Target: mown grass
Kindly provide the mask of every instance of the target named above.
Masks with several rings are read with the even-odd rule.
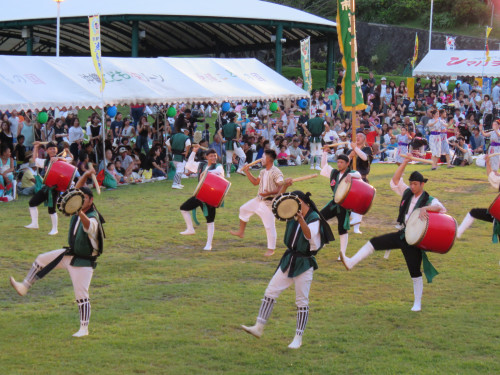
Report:
[[[239,324],[253,324],[265,289],[284,249],[281,240],[285,224],[277,223],[279,243],[276,255],[270,259],[263,257],[267,241],[258,217],[251,218],[244,241],[229,235],[228,231],[237,227],[239,206],[256,195],[256,189],[242,176],[234,175],[225,207],[218,210],[213,252],[203,252],[206,232],[203,221],[195,236],[184,238],[177,233],[185,228],[177,208],[193,191],[197,181],[187,180],[183,191],[171,190],[170,181],[123,187],[96,197],[96,203],[106,219],[106,247],[91,284],[92,315],[89,336],[80,340],[70,337],[78,328],[78,315],[70,280],[65,271],[56,270],[35,285],[26,297],[20,298],[9,285],[8,275],[22,279],[36,255],[65,245],[68,219],[60,216],[60,235],[48,237],[50,221],[44,209],[40,209],[40,231],[31,231],[21,227],[29,222],[26,197],[0,207],[0,216],[3,250],[0,255],[0,374],[275,374],[281,372],[300,374],[500,374],[498,355],[500,347],[499,258],[498,245],[490,244],[491,224],[477,222],[447,255],[430,254],[430,259],[440,272],[433,283],[424,285],[423,312],[410,312],[413,299],[412,284],[400,251],[393,251],[388,261],[378,252],[349,273],[336,261],[339,245],[336,240],[320,252],[311,292],[311,313],[302,348],[296,352],[286,349],[295,331],[294,289],[288,290],[280,297],[262,338],[258,340],[240,330]],[[419,170],[431,179],[426,187],[430,194],[439,198],[459,221],[471,207],[488,207],[496,194],[486,181],[484,169],[472,167],[433,171],[427,166],[410,166],[408,171]],[[395,165],[373,165],[370,181],[377,189],[376,201],[362,224],[363,235],[350,235],[348,254],[352,254],[372,236],[393,231],[399,200],[387,186]],[[319,178],[294,186],[311,192],[319,207],[325,204],[331,195],[327,180]],[[283,168],[285,175],[293,177],[310,173],[307,167]]]

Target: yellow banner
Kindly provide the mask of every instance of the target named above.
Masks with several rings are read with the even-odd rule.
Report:
[[[100,20],[99,15],[95,16],[89,16],[89,32],[90,50],[92,58],[96,72],[99,77],[101,81],[100,92],[104,90],[105,85],[105,81],[103,75],[103,71],[101,55],[100,25]]]
[[[415,79],[416,78],[411,77],[407,78],[407,84],[406,84],[408,91],[408,97],[413,99],[415,96],[414,87],[415,89]]]

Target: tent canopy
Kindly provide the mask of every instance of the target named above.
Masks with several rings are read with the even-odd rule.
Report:
[[[449,76],[500,77],[500,51],[490,51],[490,61],[486,62],[484,51],[466,50],[431,50],[422,60],[413,71],[413,76]]]
[[[293,99],[308,97],[308,93],[257,60],[253,59],[179,58],[117,58],[103,57],[106,84],[103,94],[103,100],[106,105],[155,104],[181,102],[193,102],[235,100],[256,100]],[[0,110],[43,109],[67,107],[100,107],[102,103],[99,80],[90,57],[0,56]]]

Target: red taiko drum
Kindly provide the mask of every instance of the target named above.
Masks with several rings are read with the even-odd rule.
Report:
[[[213,207],[220,207],[231,185],[231,183],[225,179],[213,173],[203,173],[205,174],[201,177],[197,187],[194,193],[194,197],[203,202]]]
[[[408,244],[429,251],[444,254],[448,252],[452,247],[455,241],[457,226],[456,220],[449,215],[435,212],[428,212],[428,218],[424,220],[419,219],[419,209],[415,209],[410,216],[406,224],[405,234],[405,238]]]
[[[430,159],[428,160],[432,159],[432,153],[431,151],[427,151],[425,157],[425,159]]]
[[[43,180],[43,184],[49,187],[54,187],[55,185],[57,191],[64,192],[69,189],[77,171],[76,167],[66,162],[58,160],[50,164],[48,167]]]
[[[500,221],[500,195],[498,195],[492,203],[489,208],[488,211],[495,219]]]
[[[376,189],[362,180],[356,178],[352,178],[350,183],[347,183],[345,179],[340,182],[337,188],[334,199],[336,203],[346,209],[362,215],[366,214],[369,210],[375,197]]]

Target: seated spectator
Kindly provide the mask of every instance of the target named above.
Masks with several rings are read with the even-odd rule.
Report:
[[[31,158],[31,154],[28,154],[24,164],[22,164],[20,168],[20,172],[22,175],[21,181],[18,185],[18,193],[24,195],[30,195],[34,194],[35,184],[36,182],[35,177],[36,173],[34,169],[36,164],[30,163],[29,159]]]
[[[113,162],[113,153],[111,149],[106,149],[105,156],[105,160],[102,160],[99,165],[98,172],[103,171],[101,170],[106,170],[108,164]]]
[[[167,176],[165,168],[162,167],[161,159],[160,155],[162,150],[162,148],[160,145],[156,145],[150,150],[148,160],[148,166],[151,168],[145,168],[143,169],[148,169],[152,168],[153,169],[152,176],[153,178],[160,177],[165,177]]]
[[[465,142],[465,138],[459,135],[455,141],[450,138],[450,148],[454,151],[454,155],[452,160],[452,164],[458,166],[464,166],[468,165],[472,163],[472,156],[470,150]]]
[[[471,149],[472,147],[472,152],[476,155],[484,153],[485,144],[485,140],[484,136],[480,133],[480,131],[478,127],[474,127],[472,133],[473,133],[470,139]]]
[[[17,143],[14,148],[13,155],[13,156],[17,162],[18,165],[21,165],[22,163],[26,158],[26,148],[24,145],[25,136],[21,134],[17,137]]]
[[[13,173],[15,169],[14,162],[9,144],[0,144],[0,201],[9,201],[13,199],[13,191],[14,175]]]
[[[285,146],[281,146],[280,151],[277,156],[278,163],[280,166],[284,166],[288,165],[288,160],[289,162],[290,157],[287,153],[287,147]]]

